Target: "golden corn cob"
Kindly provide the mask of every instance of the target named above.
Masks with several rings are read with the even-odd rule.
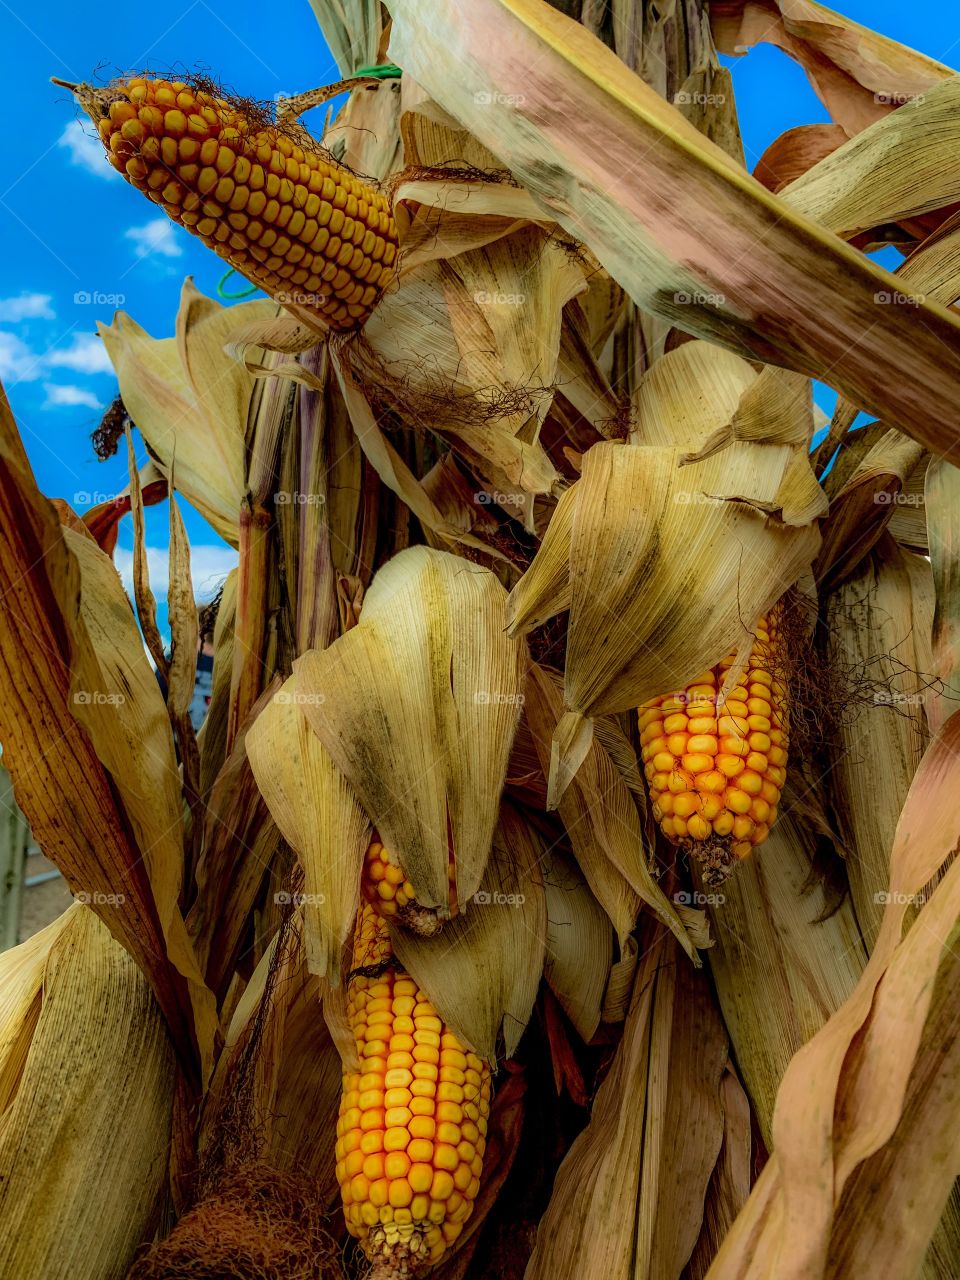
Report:
[[[489,1067],[446,1028],[416,983],[395,963],[386,921],[365,901],[358,914],[352,969],[347,992],[347,1012],[360,1060],[360,1071],[345,1072],[337,1133],[336,1168],[348,1231],[360,1241],[378,1280],[416,1277],[432,1266],[458,1237],[472,1211],[480,1183],[492,1085]]]
[[[393,275],[397,250],[396,230],[387,198],[306,143],[307,135],[288,136],[280,129],[249,119],[241,108],[183,82],[136,77],[105,91],[76,86],[74,91],[95,120],[112,165],[176,222],[185,226],[241,273],[278,301],[303,308],[330,329],[360,328]]]
[[[667,839],[690,850],[702,865],[705,883],[718,883],[766,837],[775,819],[786,770],[789,725],[785,685],[774,664],[777,651],[777,610],[759,622],[748,664],[722,706],[717,707],[717,698],[734,659],[734,654],[690,683],[684,690],[654,699],[639,710],[641,750],[656,820]]]
[[[442,922],[436,911],[418,902],[413,885],[407,879],[396,857],[375,837],[367,850],[361,883],[363,897],[383,919],[391,920],[422,936],[431,936],[440,931]],[[452,880],[453,868],[451,864],[450,875]]]

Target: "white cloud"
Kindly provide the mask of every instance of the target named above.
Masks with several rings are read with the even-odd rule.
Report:
[[[70,163],[84,169],[88,172],[102,178],[118,176],[116,170],[107,162],[105,150],[98,138],[87,131],[81,121],[75,119],[67,125],[58,141],[58,145],[69,152]]]
[[[45,408],[52,407],[81,406],[97,410],[102,407],[102,403],[93,392],[77,386],[45,383],[44,388],[46,395]]]
[[[28,319],[55,319],[55,313],[51,306],[51,295],[36,293],[22,293],[16,297],[0,299],[0,323],[16,323]]]
[[[208,544],[191,545],[191,574],[196,598],[201,602],[212,599],[231,570],[236,567],[238,558],[235,550],[224,545]],[[147,545],[147,562],[152,591],[159,598],[167,595],[169,548]],[[131,550],[117,546],[114,557],[116,566],[129,593],[133,594],[133,555]]]
[[[0,379],[9,384],[36,379],[42,374],[42,361],[18,335],[0,330]]]
[[[176,237],[174,224],[165,217],[159,217],[139,227],[131,227],[125,231],[125,237],[134,243],[134,252],[138,258],[144,258],[154,254],[176,259],[182,255],[184,249]]]
[[[83,374],[113,374],[114,371],[103,342],[97,336],[90,334],[75,334],[69,347],[49,352],[46,362],[50,367],[64,367]]]

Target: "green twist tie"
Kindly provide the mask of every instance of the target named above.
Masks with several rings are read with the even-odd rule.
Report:
[[[218,282],[216,289],[217,296],[225,300],[236,300],[248,297],[255,293],[259,292],[259,288],[254,284],[250,284],[245,290],[238,292],[227,292],[224,287],[226,283],[232,275],[237,274],[234,268],[229,268],[223,275]]]

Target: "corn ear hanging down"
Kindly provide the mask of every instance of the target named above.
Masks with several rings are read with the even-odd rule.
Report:
[[[786,688],[778,662],[778,609],[774,610],[759,622],[747,666],[722,704],[717,701],[735,656],[730,655],[679,691],[653,699],[638,710],[641,750],[655,818],[671,843],[685,847],[701,862],[705,883],[720,883],[735,865],[764,840],[774,822],[786,772],[789,725]]]
[[[136,77],[105,91],[70,85],[94,119],[111,164],[172,219],[193,233],[238,271],[278,301],[298,306],[329,330],[360,328],[394,274],[397,250],[396,229],[387,198],[337,164],[332,157],[311,145],[306,131],[289,132],[254,118],[240,106],[183,82]]]
[[[347,1226],[375,1267],[370,1280],[419,1276],[439,1260],[461,1232],[472,1211],[480,1184],[491,1095],[491,1069],[449,1031],[412,978],[395,962],[386,920],[366,899],[358,913],[351,974],[347,989],[347,1018],[356,1043],[360,1069],[345,1072],[337,1131],[336,1166]],[[369,872],[365,869],[364,899],[369,897]]]

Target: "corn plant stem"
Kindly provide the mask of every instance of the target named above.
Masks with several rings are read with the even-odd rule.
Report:
[[[240,518],[239,565],[236,624],[227,735],[227,752],[232,746],[240,726],[254,703],[264,682],[264,661],[266,654],[266,622],[272,515],[264,505],[255,502],[248,495],[243,499]]]

